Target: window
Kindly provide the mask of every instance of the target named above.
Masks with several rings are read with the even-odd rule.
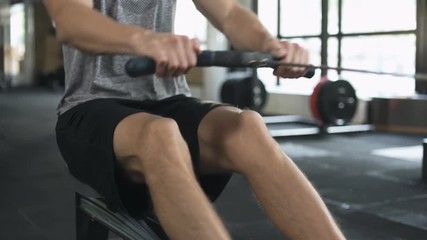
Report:
[[[368,0],[344,0],[342,3],[342,32],[345,33],[373,32],[388,31],[415,30],[416,26],[415,16],[416,12],[416,0],[374,0],[376,1]]]
[[[347,37],[342,39],[342,67],[348,67],[360,69],[366,69],[375,71],[392,72],[408,74],[415,74],[415,35],[404,35],[401,34],[397,35],[365,36]],[[415,83],[414,79],[397,77],[386,75],[364,74],[349,72],[343,72],[341,77],[349,81],[358,89],[361,97],[396,95],[394,96],[404,95],[402,96],[413,94],[415,90]]]
[[[175,17],[175,25],[174,29],[175,33],[185,35],[191,38],[198,38],[203,46],[206,43],[207,33],[207,21],[205,17],[196,9],[192,1],[177,1]]]
[[[5,74],[9,76],[15,76],[19,75],[22,71],[21,66],[21,62],[23,61],[25,52],[25,17],[24,6],[23,2],[18,4],[15,4],[10,7],[10,38],[6,41],[10,44],[6,46],[5,59]]]
[[[416,0],[277,0],[273,7],[269,1],[258,1],[258,13],[260,18],[272,33],[283,39],[299,43],[308,49],[311,55],[311,64],[320,65],[385,72],[393,72],[411,75],[415,74],[416,44]],[[339,72],[331,70],[327,71],[328,80],[344,79],[350,81],[355,87],[359,97],[368,97],[394,95],[409,95],[415,93],[415,80],[411,78],[396,77],[385,75],[368,74],[345,71]],[[260,70],[259,75],[270,91],[311,94],[313,87],[320,78],[320,70],[318,70],[314,79],[281,79],[278,86],[275,78],[265,70]],[[326,52],[320,50],[327,46]],[[276,22],[272,22],[275,16]]]
[[[321,1],[305,0],[281,0],[280,2],[279,0],[280,10],[279,14],[280,18],[280,35],[285,36],[299,36],[320,35],[321,31]]]

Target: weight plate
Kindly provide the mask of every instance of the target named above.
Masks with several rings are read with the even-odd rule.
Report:
[[[263,83],[258,79],[254,87],[252,84],[252,77],[241,79],[234,79],[225,81],[221,89],[221,98],[222,102],[231,104],[237,107],[242,108],[248,108],[260,112],[266,103],[267,101],[267,92]]]
[[[351,121],[355,114],[357,108],[358,102],[355,90],[350,83],[344,80],[333,81],[335,82],[329,81],[325,82],[320,88],[318,93],[317,102],[317,109],[319,117],[323,124],[330,125],[344,125]]]
[[[316,88],[314,88],[309,100],[310,110],[313,117],[316,121],[321,123],[322,121],[321,117],[320,117],[317,105],[318,97],[319,92],[321,87],[328,81],[326,77],[322,77],[321,79],[315,87]]]

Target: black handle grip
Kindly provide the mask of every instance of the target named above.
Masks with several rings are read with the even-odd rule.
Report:
[[[156,69],[156,64],[155,60],[149,57],[139,57],[131,59],[126,63],[125,67],[125,71],[127,75],[131,77],[135,77],[147,75],[154,74]]]
[[[219,66],[220,67],[270,67],[275,68],[280,64],[271,53],[259,52],[224,51],[202,51],[197,57],[197,62],[196,66],[201,67]],[[156,69],[156,63],[151,57],[137,57],[128,61],[125,66],[125,70],[128,75],[132,77],[154,74]],[[314,69],[310,69],[304,77],[310,78],[314,76]]]
[[[309,68],[307,72],[305,73],[304,77],[307,78],[312,78],[315,74],[315,69],[313,68]]]
[[[196,66],[201,67],[219,66],[220,67],[250,67],[250,62],[249,64],[250,59],[259,59],[262,53],[250,52],[224,51],[202,51],[197,57],[197,62]],[[156,64],[155,60],[149,57],[138,57],[130,60],[126,63],[125,70],[128,75],[132,77],[136,77],[146,75],[155,74]]]

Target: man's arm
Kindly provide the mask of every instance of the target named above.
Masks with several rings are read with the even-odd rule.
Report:
[[[251,11],[241,6],[234,0],[193,0],[197,8],[214,26],[225,34],[235,48],[243,50],[266,51],[273,53],[278,58],[287,63],[293,63],[308,64],[309,61],[308,52],[297,44],[284,41],[280,41],[269,33],[259,20],[257,16]],[[303,76],[306,71],[306,68],[294,67],[288,68],[283,66],[276,69],[274,74],[282,77],[293,78]]]
[[[214,1],[210,0],[193,0],[198,10],[205,15],[210,22],[218,29],[225,34],[235,48],[245,50],[269,51],[265,47],[267,41],[277,41],[260,22],[255,14],[251,11],[241,6],[234,0],[218,0]]]
[[[127,26],[119,24],[97,11],[93,9],[93,0],[44,0],[44,3],[49,13],[57,28],[57,37],[60,42],[72,45],[83,50],[93,53],[135,53],[135,47],[133,42],[138,36],[144,34],[144,29],[139,28],[132,26]]]
[[[199,50],[199,46],[198,42],[187,37],[174,35],[169,33],[160,33],[137,26],[122,24],[94,9],[93,8],[93,0],[44,0],[44,3],[57,28],[57,37],[60,42],[72,45],[82,50],[92,53],[99,54],[129,54],[150,56],[155,59],[157,63],[156,74],[160,76],[176,76],[186,72],[195,65],[196,59],[196,55]]]

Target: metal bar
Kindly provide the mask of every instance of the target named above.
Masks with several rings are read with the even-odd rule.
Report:
[[[326,127],[326,132],[329,133],[333,134],[334,133],[339,133],[358,132],[372,131],[374,130],[374,126],[369,124],[364,124],[360,125],[355,125],[337,126],[331,126],[327,128]]]
[[[417,0],[417,24],[416,47],[416,72],[421,73],[427,73],[427,55],[426,57],[427,51],[427,4],[425,0]],[[427,94],[427,82],[416,81],[416,92],[420,94]]]
[[[286,123],[297,122],[299,122],[302,118],[301,116],[293,115],[285,115],[283,116],[264,116],[263,119],[265,124]]]
[[[89,216],[107,227],[116,234],[123,238],[127,240],[141,240],[146,239],[155,240],[159,239],[157,235],[145,224],[138,222],[134,219],[122,214],[112,212],[106,208],[106,206],[100,201],[95,199],[82,197],[80,198],[81,202],[79,209]]]
[[[329,4],[329,0],[322,0],[321,14],[322,18],[321,31],[321,64],[324,65],[328,65],[328,16]],[[326,70],[322,68],[321,76],[326,75]]]
[[[270,135],[273,137],[285,137],[298,136],[302,136],[315,135],[320,134],[320,129],[317,127],[309,127],[305,128],[297,128],[293,129],[273,130],[269,130]]]
[[[425,180],[427,180],[427,138],[423,140],[423,150],[422,167],[422,178]]]
[[[139,236],[127,227],[128,226],[124,227],[116,218],[100,209],[94,204],[83,199],[82,200],[81,205],[79,209],[96,221],[105,226],[116,234],[122,238],[126,240],[143,240],[143,237]]]
[[[258,0],[252,0],[252,6],[251,7],[253,11],[257,16],[258,14]]]
[[[333,37],[340,37],[338,38],[347,37],[370,36],[374,36],[393,35],[401,35],[416,34],[416,30],[405,30],[401,31],[394,31],[374,32],[367,32],[347,33],[343,33],[340,31],[336,34],[327,34],[328,38]],[[321,37],[321,35],[305,35],[285,36],[279,35],[279,38],[288,40],[301,38],[304,39],[308,38]]]
[[[288,40],[293,39],[301,39],[316,38],[320,38],[321,36],[321,34],[317,34],[313,35],[296,35],[288,36],[278,35],[279,40],[280,39],[284,39]]]
[[[286,63],[278,61],[271,61],[265,60],[267,61],[262,61],[259,66],[262,67],[276,67],[280,65],[292,67],[303,67],[315,69],[323,69],[341,71],[346,71],[362,73],[371,74],[384,75],[388,75],[398,77],[414,78],[418,80],[423,80],[427,81],[427,74],[408,74],[391,72],[377,71],[370,70],[354,69],[350,68],[334,67],[322,65],[312,65],[302,64]]]
[[[277,25],[277,34],[278,38],[281,38],[282,34],[281,33],[282,17],[281,12],[281,0],[277,0],[278,4],[277,13],[278,20]]]
[[[414,30],[403,30],[399,31],[390,31],[372,32],[364,32],[346,33],[341,32],[339,33],[342,37],[346,37],[365,36],[372,36],[391,35],[401,35],[414,34],[417,32]],[[331,35],[329,36],[333,36],[335,35]]]
[[[278,20],[277,25],[277,38],[281,39],[280,38],[282,37],[281,30],[281,0],[277,0],[278,7],[277,16]],[[277,75],[276,80],[276,86],[280,86],[281,84],[280,78]]]
[[[342,22],[343,16],[342,18],[343,8],[343,0],[338,0],[338,32],[336,36],[337,38],[338,43],[337,60],[337,66],[340,67],[342,66]],[[340,70],[339,72],[338,70],[338,74],[341,74]]]

